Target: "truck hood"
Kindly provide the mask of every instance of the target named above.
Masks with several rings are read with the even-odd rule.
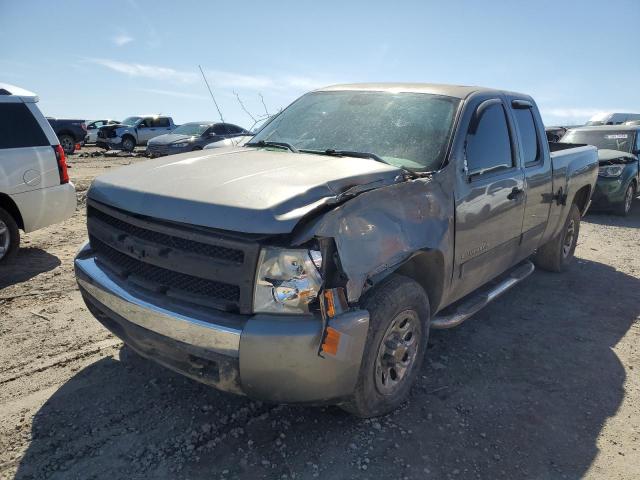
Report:
[[[171,133],[169,134],[165,134],[155,137],[148,142],[149,144],[162,145],[167,145],[179,141],[188,141],[190,142],[194,140],[199,137],[182,134],[175,134]]]
[[[598,149],[598,156],[599,162],[606,164],[619,163],[628,163],[637,159],[637,157],[630,153],[623,151],[608,149]]]
[[[401,181],[403,177],[401,169],[372,160],[348,157],[338,157],[237,147],[212,151],[201,151],[161,158],[122,168],[96,178],[88,193],[90,199],[137,214],[183,223],[239,232],[268,234],[289,233],[303,216],[312,210],[326,204],[331,204],[351,195]]]

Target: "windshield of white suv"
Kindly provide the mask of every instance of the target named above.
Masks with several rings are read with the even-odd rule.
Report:
[[[192,136],[199,136],[203,134],[212,124],[188,123],[180,126],[171,132],[173,134],[178,134]]]
[[[134,116],[136,117],[129,117],[125,118],[122,122],[122,124],[129,126],[134,126],[140,119],[141,121],[141,117]]]
[[[631,130],[613,130],[603,129],[601,130],[570,130],[564,135],[560,141],[562,143],[586,144],[595,146],[599,149],[606,149],[622,151],[627,153],[631,153],[633,149],[635,137],[635,131]]]
[[[430,94],[353,91],[310,92],[297,100],[257,133],[249,145],[267,145],[271,142],[286,144],[300,151],[316,153],[348,151],[374,154],[387,163],[410,170],[429,171],[438,169],[443,161],[449,141],[459,100],[451,97]]]

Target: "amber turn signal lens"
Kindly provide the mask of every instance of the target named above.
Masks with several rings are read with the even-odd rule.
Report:
[[[340,340],[341,333],[331,327],[327,327],[326,331],[326,335],[324,341],[322,345],[322,351],[335,356],[338,351]]]

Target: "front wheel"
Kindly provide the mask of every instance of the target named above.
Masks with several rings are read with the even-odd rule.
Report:
[[[393,274],[387,278],[370,293],[363,302],[365,308],[369,311],[370,317],[366,344],[355,390],[348,402],[340,406],[345,410],[359,417],[368,418],[385,414],[395,409],[405,401],[423,360],[427,344],[430,318],[428,297],[422,287],[410,278]]]
[[[534,262],[538,267],[548,271],[557,272],[562,272],[566,270],[572,262],[579,234],[581,215],[580,211],[576,204],[572,204],[563,228],[559,235],[549,241],[539,249],[534,258]]]
[[[636,194],[635,185],[632,181],[627,188],[625,192],[624,198],[622,202],[618,205],[616,209],[616,213],[621,216],[627,216],[630,214],[634,198]]]
[[[135,148],[135,140],[130,136],[125,136],[122,140],[122,150],[128,152],[132,152]]]

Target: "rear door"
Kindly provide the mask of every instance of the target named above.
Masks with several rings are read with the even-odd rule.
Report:
[[[548,221],[551,204],[550,199],[553,193],[551,159],[545,148],[546,137],[541,118],[531,99],[510,97],[511,112],[514,121],[519,142],[519,152],[524,175],[526,192],[522,233],[521,258],[529,255],[538,247]]]
[[[41,115],[35,104],[22,102],[18,97],[7,97],[0,102],[0,191],[10,195],[57,185],[60,183],[57,162],[51,142],[36,118],[35,114]]]
[[[513,126],[505,107],[505,100],[501,97],[483,96],[471,101],[469,106],[472,112],[466,124],[463,118],[460,128],[465,129],[463,172],[458,177],[456,193],[456,218],[454,275],[455,293],[458,298],[472,291],[512,266],[517,258],[524,212],[524,175],[518,164],[517,145]]]

